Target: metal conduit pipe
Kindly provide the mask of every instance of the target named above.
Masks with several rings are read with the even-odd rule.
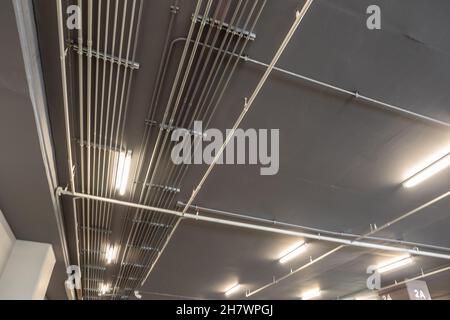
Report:
[[[322,87],[344,94],[349,95],[355,98],[377,106],[385,110],[391,111],[404,116],[444,128],[450,129],[450,123],[445,121],[439,120],[435,118],[412,111],[405,108],[382,101],[362,94],[357,91],[351,91],[304,75],[282,68],[274,66],[273,70],[287,75],[313,84]],[[227,54],[236,56],[246,62],[248,62],[267,68],[269,64],[252,58],[246,55],[238,55],[232,52],[226,51]],[[187,41],[187,39],[183,37],[178,38],[173,40],[171,46],[173,46],[177,43]],[[209,47],[209,45],[204,43],[199,44],[203,46]],[[214,50],[218,50],[216,47]]]
[[[132,36],[134,29],[133,27],[134,25],[136,5],[136,0],[133,0],[132,9],[132,15],[130,25],[129,37],[128,41],[126,57],[128,59],[130,59],[130,54],[132,54],[132,58],[134,61],[135,57],[137,48],[139,32],[142,14],[143,4],[143,0],[140,1],[137,15],[137,23],[136,25],[134,47],[131,53]],[[127,91],[127,96],[124,103],[125,91],[125,86],[127,74],[128,69],[126,68],[124,72],[124,79],[122,89],[120,104],[120,109],[124,108],[124,113],[122,125],[122,128],[117,131],[116,142],[117,142],[119,138],[118,134],[121,130],[120,143],[120,151],[123,147],[125,145],[124,140],[124,128],[127,117],[129,102],[129,96],[131,88],[131,84],[133,73],[133,69],[130,69],[130,73]],[[109,229],[111,226],[112,220],[110,220],[108,225]],[[117,192],[115,188],[113,195],[114,198]],[[113,289],[116,293],[117,282]]]
[[[342,244],[346,246],[351,246],[395,252],[408,253],[412,255],[429,257],[450,260],[450,254],[419,250],[418,248],[411,248],[391,246],[371,243],[364,241],[357,241],[341,238],[308,233],[248,223],[210,217],[197,214],[185,213],[179,211],[161,208],[123,201],[95,196],[76,192],[72,192],[59,187],[56,191],[56,196],[66,196],[91,200],[95,200],[118,205],[140,209],[144,211],[164,213],[180,217],[184,219],[207,222],[235,227],[286,235],[329,242]]]
[[[391,285],[386,286],[374,291],[363,290],[346,295],[342,297],[337,297],[337,300],[355,300],[359,296],[365,296],[360,300],[367,300],[373,297],[379,297],[378,293],[404,285],[411,282],[429,277],[443,272],[450,271],[450,264],[448,266],[436,269],[432,271],[424,272],[417,276],[412,278],[406,279],[400,282],[397,282]],[[369,294],[363,294],[367,292]]]
[[[244,26],[243,28],[246,29],[251,20],[255,21],[251,24],[253,25],[251,29],[253,29],[254,26],[258,20],[261,12],[264,8],[265,0],[260,2],[260,9],[256,10],[258,2],[255,1],[250,9],[249,13],[245,19]],[[155,205],[159,207],[164,206],[164,207],[169,206],[171,201],[173,201],[173,197],[166,198],[163,194]],[[209,80],[213,73],[217,73],[213,71],[217,69],[217,64],[219,56],[217,56],[210,70],[208,78]],[[193,103],[193,100],[192,100],[194,96],[200,88],[197,82],[197,85],[194,90],[194,91],[191,95],[191,99],[188,106],[188,110],[190,107]],[[230,40],[227,40],[227,37],[230,33],[231,32],[227,32],[227,36],[222,39],[222,43],[221,47],[227,43],[231,44],[232,37],[230,37]],[[166,184],[168,184],[172,175],[174,172],[174,167],[173,167],[166,179]],[[240,15],[239,13],[238,21],[239,21],[244,18],[244,8],[246,7],[246,3],[244,5]],[[158,241],[158,246],[162,245],[163,244],[165,239],[162,236]],[[229,61],[226,66],[223,70],[222,75],[226,73],[229,65],[231,61]],[[234,24],[234,18],[238,17],[236,15],[238,11],[235,11],[235,15],[234,13],[230,24]],[[243,31],[237,35],[238,39],[239,41],[244,35]],[[207,87],[210,87],[210,89],[214,82],[214,80],[210,81],[206,79],[206,83],[210,83],[211,84]],[[200,77],[206,76],[205,69],[200,73]],[[213,50],[209,50],[209,52],[207,55],[207,62]],[[217,34],[213,39],[213,44],[217,40],[219,40],[217,36]],[[201,96],[203,96],[204,92],[206,92],[206,87],[203,88]],[[188,88],[188,93],[192,87],[193,87],[191,82],[190,88]],[[187,118],[186,115],[186,113],[183,122],[184,124]],[[154,263],[150,265],[150,268],[153,268],[154,264]],[[238,45],[236,42],[235,49],[233,50],[236,50]],[[175,219],[171,224],[175,224],[176,223]],[[219,61],[219,65],[222,65],[222,59],[220,63]],[[202,52],[204,52],[205,47],[203,47]],[[198,108],[194,111],[196,112],[199,110]],[[223,18],[218,20],[223,21]],[[142,276],[145,276],[145,273],[143,273]],[[219,81],[220,84],[223,81]],[[244,42],[247,43],[247,40]],[[184,101],[187,103],[187,100]],[[195,68],[199,70],[197,67]],[[182,126],[184,126],[183,123]],[[148,262],[151,263],[151,261]],[[245,48],[245,43],[244,46]],[[224,54],[223,57],[225,56]],[[202,100],[201,98],[200,101]]]
[[[304,5],[301,11],[296,13],[296,18],[294,22],[274,56],[270,65],[266,70],[250,98],[245,104],[243,110],[234,125],[233,128],[227,136],[226,140],[220,149],[195,189],[186,206],[183,210],[183,214],[186,214],[187,209],[192,203],[198,194],[215,165],[223,153],[226,146],[234,135],[235,131],[242,121],[268,78],[273,68],[278,61],[304,17],[309,8],[314,0],[307,0]],[[174,234],[181,221],[182,220],[178,220],[166,239],[162,248],[141,284],[142,286],[149,276]]]
[[[157,233],[146,225],[141,225],[142,227],[138,229],[136,238],[139,239],[139,243],[154,243],[157,248],[164,237],[164,235],[157,238]],[[153,203],[153,205],[160,207],[167,207],[168,205],[165,200],[166,195],[157,191],[161,191],[156,189],[151,198],[147,203]],[[198,57],[198,61],[192,73],[192,78],[198,77],[196,89],[198,86],[199,81],[202,77],[206,68],[204,66],[202,72],[199,73],[200,69],[200,62],[205,53],[205,47],[203,47]],[[150,265],[153,260],[156,253],[148,254],[144,252],[139,252],[135,252],[138,257],[132,257],[132,259],[140,259],[146,267]],[[207,41],[214,33],[213,42],[218,39],[218,29],[213,32],[213,28],[208,28],[204,41]],[[194,95],[196,90],[192,94],[192,90],[194,83],[192,79],[186,91],[186,95],[182,104],[186,106],[187,100],[188,94]],[[140,272],[134,273],[133,278],[142,279],[146,274],[145,267],[138,271]],[[214,15],[213,13],[214,20],[223,20],[218,15],[222,3],[218,3],[215,10]],[[229,3],[225,7],[223,13],[224,15],[228,12]],[[163,218],[160,214],[156,220],[156,224]],[[165,184],[169,185],[170,174],[169,174]],[[155,217],[152,216],[151,220],[155,222]],[[173,225],[175,221],[172,221],[168,224]],[[206,66],[208,62],[204,62]],[[179,123],[177,119],[175,123]]]
[[[449,191],[418,207],[412,210],[407,212],[399,217],[386,223],[382,226],[367,233],[359,237],[354,241],[358,241],[374,234],[414,214],[449,196],[450,195],[450,191]],[[246,294],[247,297],[251,296],[279,282],[306,268],[319,261],[331,254],[336,252],[346,247],[346,245],[341,245],[327,252],[318,258],[314,261],[294,270],[280,278],[257,289]]]
[[[202,207],[201,206],[191,205],[190,209],[196,212],[200,211],[202,212],[233,217],[238,219],[242,219],[251,221],[255,221],[267,224],[271,224],[275,226],[281,226],[289,228],[300,229],[318,233],[321,234],[325,234],[343,237],[355,238],[363,238],[369,240],[391,243],[395,243],[401,245],[428,248],[436,250],[450,251],[450,248],[446,247],[432,245],[414,242],[385,238],[366,236],[356,234],[327,230],[305,226],[289,223],[246,215],[241,214],[237,213],[214,209]],[[184,207],[186,204],[182,202],[178,202],[177,205],[179,207]],[[418,207],[422,209],[423,206]]]
[[[58,33],[61,76],[61,81],[63,96],[63,104],[65,124],[65,133],[67,153],[67,158],[69,174],[70,186],[71,190],[75,193],[74,172],[71,138],[71,133],[69,113],[69,106],[67,82],[66,59],[66,55],[64,33],[64,19],[61,0],[56,0]],[[80,265],[78,224],[76,203],[74,199],[72,202],[74,210],[73,213],[75,233],[77,263]],[[60,201],[58,204],[61,209],[62,207]]]
[[[170,54],[166,53],[169,48],[169,42],[173,32],[173,27],[178,10],[179,0],[174,0],[173,4],[171,5],[170,18],[163,49],[161,56],[161,62],[159,65],[155,83],[147,118],[151,115],[156,106],[159,102],[159,98],[163,83],[162,79],[164,79],[167,67],[167,61]],[[144,159],[148,144],[148,136],[150,132],[150,128],[146,125],[140,146],[143,146],[139,154],[136,167],[133,174],[133,183],[129,198],[129,202],[133,199],[136,191],[138,176],[142,169]],[[131,212],[127,212],[126,222],[122,230],[126,230]],[[122,231],[120,243],[123,243],[126,234]],[[129,92],[128,92],[126,105],[128,105],[129,97]],[[133,74],[131,74],[130,83],[131,85],[131,79]],[[135,48],[136,49],[137,40],[135,43]],[[134,51],[133,57],[135,54],[136,50]],[[137,24],[140,25],[140,20]],[[115,286],[117,288],[117,282]],[[142,9],[142,2],[141,7]]]
[[[178,84],[178,81],[181,77],[183,78],[183,82],[185,84],[187,76],[190,70],[190,66],[192,63],[195,53],[197,45],[195,45],[192,53],[189,59],[184,76],[185,77],[182,77],[182,71],[186,58],[188,54],[188,43],[186,43],[182,56],[180,64],[178,68],[177,73],[166,108],[164,114],[164,119],[168,118],[171,106],[176,93],[176,89]],[[160,143],[163,134],[161,130],[158,132],[158,136],[155,143],[155,148],[151,158],[150,163],[146,172],[144,181],[147,182],[150,175],[152,166],[155,158],[155,154],[156,150]],[[134,241],[136,233],[134,229],[134,223],[127,237],[125,250],[126,250],[122,256],[121,265],[123,265],[129,253],[127,250],[128,244]],[[148,196],[148,192],[145,192],[145,188],[143,188],[140,193],[139,199],[138,203],[146,203]],[[188,38],[191,38],[194,32],[195,24],[192,20],[189,32]],[[195,11],[195,16],[197,16],[199,11],[202,4],[202,0],[198,0]],[[134,215],[135,219],[138,219],[142,214],[138,207]],[[209,11],[210,6],[212,2],[209,0],[207,6],[207,11]],[[179,90],[178,97],[176,101],[178,104],[179,97],[183,90]],[[119,276],[122,276],[123,268],[120,269]],[[201,33],[196,37],[198,42]],[[205,25],[202,24],[201,27]]]

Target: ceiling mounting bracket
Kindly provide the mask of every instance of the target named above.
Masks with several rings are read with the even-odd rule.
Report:
[[[68,47],[72,49],[76,53],[84,55],[88,57],[90,56],[96,58],[112,62],[119,65],[124,66],[133,70],[137,70],[140,68],[140,64],[136,62],[121,58],[120,57],[112,56],[104,52],[97,51],[92,49],[90,50],[87,48],[83,46],[81,51],[80,52],[79,47],[77,44],[73,43],[69,43]]]
[[[256,34],[247,30],[243,30],[243,29],[236,26],[233,26],[228,24],[212,18],[208,18],[204,19],[205,18],[201,15],[197,15],[196,17],[192,16],[192,19],[196,18],[196,23],[204,23],[209,26],[214,27],[221,28],[221,30],[228,32],[232,32],[236,35],[240,35],[240,38],[245,37],[252,41],[256,40]]]
[[[171,5],[170,8],[170,12],[173,14],[177,14],[179,12],[180,8],[179,6]]]

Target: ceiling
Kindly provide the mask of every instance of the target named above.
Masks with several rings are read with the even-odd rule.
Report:
[[[194,205],[336,232],[363,234],[370,231],[370,224],[382,225],[448,191],[450,187],[449,168],[414,189],[401,188],[407,173],[430,156],[450,146],[450,129],[417,119],[277,71],[273,71],[241,124],[241,128],[280,129],[280,170],[276,176],[261,176],[256,165],[216,165],[195,200]],[[450,94],[447,88],[450,78],[450,23],[446,14],[450,9],[448,0],[434,1],[432,5],[423,0],[315,0],[278,63],[278,67],[446,122],[450,122]],[[179,222],[159,259],[144,255],[145,262],[155,266],[142,287],[129,282],[118,284],[140,290],[144,299],[184,298],[225,298],[224,291],[238,281],[248,290],[255,290],[320,256],[339,245],[317,240],[310,240],[307,254],[286,265],[280,265],[277,261],[281,252],[299,240],[294,237],[191,220],[181,220],[153,213],[157,221],[172,225]],[[2,38],[9,37],[8,45],[11,63],[2,62],[1,139],[12,154],[0,158],[2,169],[0,183],[0,204],[17,237],[54,243],[57,252],[58,264],[48,292],[49,299],[65,298],[63,285],[64,267],[55,223],[34,129],[34,119],[26,89],[26,83],[12,11],[2,10]],[[123,132],[125,148],[144,155],[144,173],[158,133],[157,127],[150,130],[149,147],[145,151],[141,144],[163,54],[171,15],[175,21],[168,40],[187,37],[196,0],[180,0],[178,14],[170,15],[171,0],[144,1],[140,29],[135,60],[140,64],[139,70],[133,71],[128,108]],[[364,248],[346,247],[250,297],[257,299],[298,299],[302,292],[318,286],[322,291],[322,298],[331,299],[349,297],[366,289],[366,267],[392,257],[393,253]],[[59,182],[62,187],[69,185],[64,115],[59,60],[57,17],[54,2],[35,0],[34,6]],[[449,248],[450,199],[443,200],[377,233],[379,237]],[[268,0],[253,31],[257,39],[248,43],[244,53],[253,59],[269,64],[303,3],[295,0],[274,1]],[[259,65],[241,59],[208,127],[224,130],[232,127],[265,70]],[[207,169],[207,165],[190,165],[177,187],[181,192],[169,196],[167,202],[149,201],[145,204],[180,210],[177,200],[186,203]],[[79,129],[76,52],[68,51],[73,70],[69,75],[70,111],[77,176],[76,187],[80,190]],[[154,120],[161,123],[182,56],[184,43],[180,40],[174,46],[168,61],[159,101],[155,105]],[[383,286],[450,264],[444,259],[416,257],[413,265],[384,277]],[[132,212],[123,207],[112,206],[109,241],[119,243],[133,231],[126,220]],[[63,205],[71,262],[77,261],[72,200],[65,196]],[[450,299],[450,272],[425,278],[435,299]],[[366,8],[372,4],[381,6],[382,30],[368,30]],[[118,263],[94,274],[106,282],[116,283],[118,274],[126,274]],[[168,181],[170,166],[164,163],[155,172],[156,182]],[[115,199],[144,203],[128,192],[124,197],[114,195]],[[43,228],[32,228],[31,218]],[[69,38],[76,41],[76,33],[67,33]],[[133,157],[132,169],[136,171],[137,159]],[[144,174],[138,172],[136,178],[142,182]],[[160,250],[167,234],[161,234]],[[197,81],[202,89],[209,82]],[[246,298],[243,292],[235,298]]]

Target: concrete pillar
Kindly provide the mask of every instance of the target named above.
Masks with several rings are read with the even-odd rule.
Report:
[[[16,240],[0,211],[0,300],[40,300],[44,299],[54,266],[56,261],[52,246],[48,244]]]
[[[15,237],[5,219],[1,211],[0,212],[0,276],[6,264],[12,250],[15,242],[16,241]]]

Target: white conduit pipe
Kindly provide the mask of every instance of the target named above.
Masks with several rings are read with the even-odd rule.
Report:
[[[161,208],[123,201],[84,194],[65,190],[61,187],[56,190],[56,196],[67,196],[92,200],[95,200],[118,205],[135,208],[151,212],[153,211],[177,216],[186,219],[207,222],[241,228],[267,232],[285,235],[335,243],[351,246],[388,251],[395,252],[407,253],[418,256],[423,256],[450,260],[450,254],[445,254],[428,251],[423,251],[416,248],[408,248],[376,244],[364,241],[356,241],[334,237],[308,233],[266,226],[216,218],[188,213],[183,213],[179,211]]]
[[[354,241],[358,241],[374,234],[385,229],[390,226],[418,212],[449,196],[450,195],[450,191],[449,191],[414,209],[389,222],[378,228],[373,230],[358,238]],[[246,296],[249,297],[281,281],[304,269],[321,260],[329,255],[338,251],[346,247],[346,245],[341,245],[327,252],[309,263],[294,270],[282,277],[255,290],[247,293]],[[413,249],[417,251],[417,248]]]
[[[234,135],[237,129],[249,110],[272,71],[291,39],[300,24],[313,1],[314,0],[307,0],[304,5],[301,11],[296,13],[296,18],[292,26],[275,55],[249,100],[246,103],[243,110],[234,125],[233,128],[229,133],[225,141],[222,145],[212,162],[188,201],[183,211],[184,214],[192,204],[205,182],[211,172],[222,155],[226,146]]]
[[[63,96],[63,104],[65,124],[65,130],[67,153],[67,157],[69,173],[70,185],[71,190],[75,192],[74,173],[71,139],[71,133],[69,117],[69,109],[68,94],[67,83],[66,60],[66,53],[64,35],[64,20],[61,0],[56,0],[57,14],[57,19],[59,43],[60,64],[61,74],[61,80]],[[75,232],[77,263],[79,266],[80,264],[78,225],[76,202],[73,199],[73,212]]]
[[[238,219],[243,219],[249,221],[275,225],[281,227],[296,229],[302,229],[300,230],[333,236],[344,237],[349,238],[370,240],[387,243],[394,243],[398,245],[402,245],[425,248],[436,250],[450,251],[449,247],[438,246],[415,242],[370,236],[366,236],[359,234],[355,234],[322,229],[305,226],[274,220],[236,213],[203,207],[195,205],[191,205],[189,208],[196,212],[199,211],[206,213],[231,217]],[[423,209],[444,198],[445,194],[413,210],[408,212],[409,214]],[[184,207],[185,203],[178,202],[177,206]],[[447,197],[450,193],[446,193]],[[391,225],[394,222],[390,222]],[[403,214],[403,219],[405,218]]]
[[[450,123],[425,115],[391,104],[363,95],[356,91],[352,91],[321,81],[306,76],[289,70],[278,67],[274,67],[273,70],[311,83],[344,94],[352,96],[357,99],[365,101],[378,106],[385,110],[389,110],[405,116],[431,124],[446,128],[450,128]],[[245,55],[240,55],[226,51],[227,54],[235,56],[244,61],[249,62],[266,68],[270,65],[268,64]],[[172,41],[172,47],[176,42],[183,41],[188,41],[183,36]],[[200,43],[200,45],[208,47],[210,46],[204,43]],[[216,47],[215,50],[219,50]]]
[[[215,165],[222,155],[226,146],[234,135],[237,129],[255,100],[282,54],[289,43],[291,39],[307,12],[313,1],[314,0],[307,0],[300,12],[296,11],[296,18],[290,29],[276,53],[269,66],[266,70],[249,100],[245,104],[244,108],[234,125],[232,129],[227,136],[225,141],[222,145],[197,187],[195,188],[182,213],[184,215],[195,199]],[[166,248],[181,221],[179,219],[168,236],[162,248],[141,284],[143,286],[162,254]]]
[[[358,296],[365,297],[360,300],[367,300],[370,298],[375,298],[379,297],[379,293],[388,290],[404,285],[411,282],[429,277],[443,272],[450,271],[450,266],[446,266],[435,270],[424,273],[412,278],[403,280],[403,281],[395,283],[391,285],[386,286],[375,291],[371,291],[365,290],[354,293],[341,297],[337,297],[338,300],[355,300]]]
[[[313,79],[291,71],[277,67],[273,68],[275,70],[293,77],[298,78],[317,85],[345,94],[355,97],[357,99],[381,106],[384,109],[393,111],[397,113],[403,114],[412,118],[450,129],[450,123],[443,121],[424,115],[378,100],[361,94],[357,92],[350,91],[327,83]],[[248,57],[243,56],[241,59],[264,67],[268,66],[267,64]]]

